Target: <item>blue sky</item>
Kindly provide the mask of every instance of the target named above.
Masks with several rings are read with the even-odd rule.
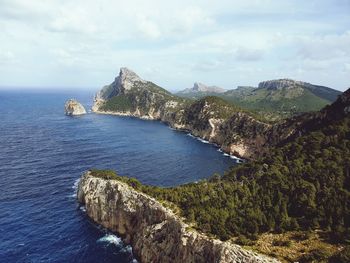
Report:
[[[170,90],[178,90],[191,87],[195,81],[230,89],[240,85],[249,85],[256,86],[260,81],[279,78],[290,78],[328,86],[341,90],[350,87],[350,0],[320,0],[316,1],[258,0],[245,1],[227,0],[208,1],[180,0],[175,1],[159,0],[131,0],[125,1],[99,0],[54,0],[50,1],[22,0],[0,0],[0,86],[24,86],[49,88],[56,87],[70,87],[98,89],[103,85],[112,82],[121,67],[125,66],[131,68],[143,78],[150,80]]]

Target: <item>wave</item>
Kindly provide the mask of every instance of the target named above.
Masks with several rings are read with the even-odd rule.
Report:
[[[72,189],[77,190],[80,179],[79,177],[78,179],[76,179],[72,187]]]
[[[209,141],[205,140],[201,138],[197,137],[197,140],[201,141],[202,143],[209,144]]]
[[[79,208],[81,211],[85,213],[86,211],[86,207],[84,206],[80,206]]]
[[[72,187],[72,188],[74,191],[75,192],[67,197],[73,198],[76,198],[77,196],[77,192],[78,186],[80,179],[79,177],[78,179],[76,179]]]
[[[123,243],[121,239],[122,238],[120,238],[113,234],[107,234],[101,238],[100,237],[97,241],[97,243],[105,243],[112,244],[116,246],[121,246]]]
[[[197,138],[195,136],[190,133],[187,133],[187,136],[189,136],[193,138]]]
[[[77,197],[77,193],[76,192],[73,194],[71,194],[66,197],[73,198],[75,199]]]
[[[199,137],[195,136],[190,133],[187,133],[187,136],[189,136],[198,140],[202,142],[202,143],[209,144],[210,142]]]
[[[230,155],[230,158],[236,161],[236,163],[243,163],[244,161],[244,160],[236,156],[232,155]]]

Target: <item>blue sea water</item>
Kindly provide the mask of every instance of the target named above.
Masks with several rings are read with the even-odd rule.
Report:
[[[134,118],[91,114],[78,117],[68,117],[64,115],[63,106],[66,100],[73,97],[81,101],[87,108],[91,107],[92,92],[55,91],[51,92],[33,91],[0,91],[0,262],[122,262],[133,262],[132,248],[123,244],[119,238],[90,221],[84,212],[83,208],[78,205],[74,194],[77,181],[83,172],[90,168],[108,168],[117,170],[119,174],[136,177],[143,183],[164,186],[172,186],[206,178],[215,172],[222,173],[236,162],[219,152],[215,146],[203,143],[181,132],[172,130],[160,122],[139,120]]]

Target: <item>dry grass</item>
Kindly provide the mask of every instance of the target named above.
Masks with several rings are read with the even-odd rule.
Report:
[[[283,262],[297,262],[300,257],[304,255],[308,254],[312,251],[319,250],[327,254],[332,255],[341,249],[341,246],[327,243],[323,237],[325,233],[321,231],[305,232],[297,231],[293,231],[281,234],[274,234],[270,233],[262,234],[254,244],[254,245],[245,247],[253,250],[263,254],[278,258],[280,260]]]

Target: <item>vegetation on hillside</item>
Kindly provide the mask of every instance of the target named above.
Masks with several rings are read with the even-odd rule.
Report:
[[[230,90],[224,93],[218,93],[212,92],[210,93],[204,92],[176,93],[180,96],[193,99],[200,99],[207,96],[216,96],[225,100],[246,110],[252,111],[266,120],[271,121],[275,121],[305,112],[315,111],[319,110],[326,105],[332,102],[340,92],[329,88],[311,85],[307,86],[296,85],[292,88],[286,88],[273,90],[264,88],[242,87],[234,90]]]
[[[100,110],[105,111],[126,112],[139,110],[141,114],[147,114],[151,108],[156,109],[156,110],[163,106],[166,102],[171,101],[177,102],[179,106],[184,106],[189,104],[189,100],[172,95],[171,93],[164,89],[151,82],[135,82],[133,87],[125,93],[119,94],[108,99],[104,104],[100,106]]]
[[[328,242],[350,244],[350,119],[348,117],[323,128],[298,138],[294,141],[272,151],[268,155],[257,161],[246,163],[234,168],[222,176],[214,175],[208,180],[170,188],[164,188],[142,185],[135,179],[122,179],[136,189],[160,200],[173,203],[180,209],[181,215],[194,224],[195,228],[224,240],[232,237],[255,239],[261,234],[266,232],[279,233],[290,231],[298,231],[321,230],[325,233],[324,237]]]
[[[274,113],[283,117],[287,117],[304,112],[315,111],[319,110],[331,102],[316,96],[308,90],[300,88],[295,88],[293,89],[285,89],[274,91],[263,89],[258,89],[254,91],[251,95],[240,97],[242,96],[236,96],[222,95],[223,98],[230,102],[238,105],[244,108],[262,112],[269,112]]]

